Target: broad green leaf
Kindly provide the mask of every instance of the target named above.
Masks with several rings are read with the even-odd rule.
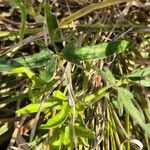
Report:
[[[65,101],[69,99],[60,91],[58,90],[53,92],[53,96],[57,98]]]
[[[145,123],[145,119],[143,113],[137,109],[134,105],[131,100],[133,98],[133,94],[131,92],[124,88],[119,87],[118,90],[118,101],[121,101],[123,104],[125,108],[129,113],[142,128],[149,134],[150,134],[150,130],[149,126],[150,128],[149,124],[147,124]]]
[[[39,103],[32,103],[34,104],[30,104],[22,108],[17,110],[16,113],[20,114],[21,115],[33,113],[38,112],[39,108],[41,104]],[[46,102],[42,104],[41,109],[42,110],[46,109],[47,108],[51,108],[56,106],[60,104],[58,101],[54,101],[52,102]]]
[[[134,78],[132,79],[136,78],[140,78],[144,77],[148,75],[150,75],[150,67],[146,67],[142,69],[140,68],[136,70],[127,76],[128,77],[130,77],[131,79]]]
[[[71,62],[76,63],[78,64],[80,61],[84,61],[96,59],[101,59],[106,58],[112,55],[123,52],[124,51],[129,47],[130,43],[129,41],[123,40],[121,41],[114,42],[108,43],[104,43],[93,46],[82,47],[80,48],[76,47],[74,42],[71,42],[62,50],[61,55],[62,57]]]
[[[80,137],[89,138],[89,139],[94,137],[95,135],[96,134],[92,131],[86,128],[82,127],[78,124],[77,126],[76,124],[74,125],[76,136]]]
[[[51,57],[51,59],[47,62],[47,66],[43,68],[45,69],[42,71],[40,71],[40,75],[41,79],[45,81],[46,82],[50,82],[51,81],[54,74],[56,70],[57,64],[57,63],[56,59]]]
[[[13,59],[7,60],[0,60],[0,72],[8,72],[12,69],[20,67],[29,67],[33,68],[40,67],[46,65],[49,59],[50,59],[50,55],[48,51],[46,51],[42,50],[42,51],[33,55],[21,57]]]
[[[145,80],[133,81],[134,82],[142,86],[146,87],[150,87],[150,79],[143,79]]]
[[[57,61],[52,52],[51,51],[47,52],[49,51],[42,51],[39,53],[35,54],[31,56],[20,57],[15,59],[7,60],[9,61],[3,61],[5,60],[0,61],[0,72],[4,72],[7,71],[7,72],[11,70],[11,71],[15,69],[16,71],[16,68],[27,67],[29,68],[30,67],[32,68],[44,66],[44,65],[46,66],[43,71],[40,72],[40,76],[43,81],[47,82],[51,81],[52,78],[56,69],[57,65]],[[27,70],[27,68],[24,72],[28,74],[29,71],[25,71]],[[29,78],[31,78],[30,76]]]
[[[60,39],[60,33],[58,29],[58,27],[57,20],[55,15],[51,13],[51,6],[47,3],[46,3],[44,8],[45,10],[46,21],[47,23],[48,31],[52,41],[54,41],[58,39]]]
[[[72,109],[71,106],[66,103],[64,103],[61,109],[54,117],[49,120],[48,120],[46,124],[43,124],[39,127],[42,129],[56,128],[57,127],[61,125],[66,121],[70,114]]]

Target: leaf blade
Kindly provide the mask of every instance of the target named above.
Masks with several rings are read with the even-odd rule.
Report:
[[[49,120],[48,120],[46,124],[43,124],[39,127],[42,129],[56,128],[57,127],[63,124],[66,120],[70,114],[72,109],[71,106],[70,107],[67,103],[63,103],[65,104],[63,105],[61,110],[52,118]]]
[[[118,89],[118,96],[120,92],[121,95],[120,96],[122,100],[122,102],[125,108],[129,113],[142,128],[150,135],[150,130],[149,126],[150,128],[149,124],[146,124],[145,122],[145,118],[142,112],[137,109],[133,104],[131,100],[133,98],[133,94],[131,92],[124,88],[120,87]],[[127,94],[127,98],[126,96]]]
[[[21,115],[33,113],[39,112],[38,111],[41,104],[39,103],[32,103],[34,104],[30,104],[24,107],[17,110],[16,113],[20,114]],[[58,105],[60,103],[56,101],[54,102],[46,102],[42,104],[41,109],[42,111],[47,108],[51,108]]]
[[[120,53],[124,51],[129,47],[131,43],[129,41],[123,40],[121,41],[114,42],[108,43],[104,43],[92,46],[81,47],[81,48],[76,47],[74,42],[71,42],[62,50],[61,55],[63,58],[71,62],[75,63],[79,63],[81,61],[85,61],[97,59],[101,59],[106,58],[112,55]]]

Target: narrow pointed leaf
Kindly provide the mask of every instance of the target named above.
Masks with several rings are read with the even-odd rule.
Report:
[[[27,9],[25,4],[23,4],[21,0],[12,0],[12,3],[16,6],[14,7],[19,6],[19,8],[21,12],[21,19],[20,30],[20,34],[19,32],[20,36],[20,39],[23,39],[25,31],[26,22],[27,14]]]
[[[63,124],[66,120],[70,114],[72,109],[71,106],[70,106],[66,103],[65,102],[63,106],[60,111],[60,112],[57,113],[54,117],[49,120],[48,121],[47,123],[40,126],[41,129],[44,129],[55,128]]]
[[[34,104],[30,104],[22,108],[17,110],[16,113],[20,114],[21,115],[32,113],[38,112],[39,108],[41,104],[39,103],[32,103]],[[47,108],[51,108],[60,104],[58,101],[53,101],[55,102],[46,102],[42,104],[41,109],[42,110],[46,109]]]
[[[117,100],[123,101],[122,102],[125,108],[137,123],[150,135],[150,130],[149,126],[150,128],[149,124],[147,124],[145,123],[145,119],[143,113],[137,109],[134,105],[131,100],[133,98],[133,94],[131,92],[124,88],[119,87],[118,90],[118,97],[121,97]]]
[[[70,127],[71,126],[66,126],[65,129],[65,131],[63,139],[63,144],[65,145],[69,145],[70,144],[71,146],[72,142],[73,139],[71,138],[73,138],[72,131]]]
[[[132,98],[133,100],[133,94],[128,90],[124,88],[120,87],[118,89],[118,103],[122,103],[122,104],[127,110],[130,114],[131,114],[134,109],[134,115],[137,119],[141,118],[139,119],[142,120],[144,122],[145,121],[144,116],[140,111],[136,108],[131,100]]]
[[[83,144],[87,147],[89,147],[89,143],[88,138],[80,137],[79,138]]]
[[[57,19],[55,15],[53,14],[52,14],[51,10],[51,6],[47,3],[46,2],[44,9],[45,7],[45,13],[46,19],[48,30],[50,36],[52,41],[54,41],[58,39],[60,39],[60,33],[58,29]]]
[[[57,98],[65,101],[69,99],[60,91],[58,90],[53,92],[53,96]]]
[[[130,77],[132,80],[132,78],[136,78],[140,77],[138,78],[144,77],[148,75],[150,75],[150,67],[146,67],[142,69],[141,68],[136,70],[127,76]]]

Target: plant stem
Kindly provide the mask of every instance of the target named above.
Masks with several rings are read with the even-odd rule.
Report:
[[[130,126],[129,113],[127,111],[125,114],[125,129],[127,134],[129,135],[130,131]],[[130,143],[128,142],[126,143],[125,144],[126,150],[130,150]]]

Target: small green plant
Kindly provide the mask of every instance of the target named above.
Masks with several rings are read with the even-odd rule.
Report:
[[[146,51],[145,53],[138,50],[142,47],[128,38],[124,38],[117,40],[112,40],[108,42],[98,42],[100,37],[100,31],[96,31],[93,35],[90,30],[92,26],[91,24],[85,26],[86,31],[83,30],[82,42],[76,38],[76,34],[79,39],[80,35],[77,29],[82,29],[80,25],[76,27],[75,31],[69,27],[63,27],[93,11],[109,6],[129,1],[127,0],[118,0],[95,3],[90,5],[63,19],[58,23],[57,17],[52,13],[54,5],[50,5],[47,1],[39,2],[39,6],[34,7],[34,1],[30,0],[25,1],[17,0],[13,0],[13,8],[18,8],[21,13],[21,23],[19,33],[20,42],[9,49],[5,51],[1,54],[0,66],[0,70],[2,77],[0,80],[1,84],[1,92],[3,100],[0,103],[1,109],[17,104],[15,108],[15,116],[12,121],[15,122],[19,120],[19,129],[15,128],[11,138],[9,133],[11,132],[13,125],[6,121],[0,123],[4,124],[0,127],[0,144],[3,143],[2,138],[11,139],[8,147],[11,149],[15,146],[23,149],[24,144],[29,149],[50,149],[54,150],[61,149],[94,149],[98,147],[102,147],[102,149],[111,150],[124,149],[128,150],[132,149],[132,144],[142,149],[145,143],[145,149],[150,149],[149,139],[150,131],[150,112],[148,96],[148,89],[150,86],[150,66],[142,64],[136,64],[135,56],[137,56],[142,60],[147,59],[150,54]],[[38,50],[32,54],[27,50],[27,55],[18,56],[19,51],[33,41]],[[31,27],[27,32],[27,15],[33,19],[42,18],[40,22],[41,27],[37,29]],[[17,40],[16,32],[9,32],[9,34],[1,32],[0,36],[9,41],[13,34],[12,42]],[[149,38],[145,40],[149,43]],[[5,114],[1,116],[5,119]],[[15,138],[15,143],[12,139]]]

